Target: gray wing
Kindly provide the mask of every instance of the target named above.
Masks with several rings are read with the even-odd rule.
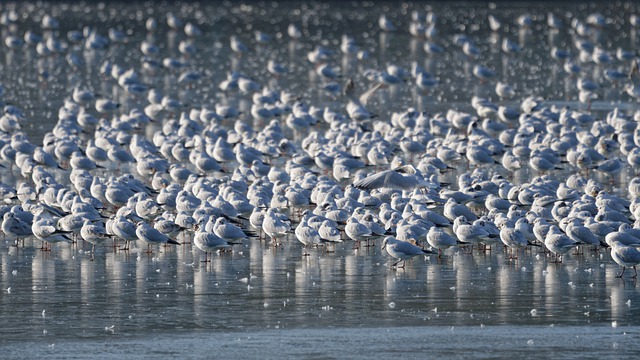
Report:
[[[31,226],[27,223],[19,220],[18,221],[14,221],[12,222],[10,227],[10,231],[19,236],[27,236],[32,234]]]
[[[412,175],[410,176],[404,176],[394,170],[388,170],[379,173],[370,175],[363,179],[357,181],[353,184],[355,188],[368,190],[382,188],[388,188],[402,190],[408,190],[413,189],[421,184],[416,177]]]

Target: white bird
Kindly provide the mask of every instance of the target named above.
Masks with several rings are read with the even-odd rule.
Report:
[[[114,111],[120,107],[120,104],[113,101],[109,99],[103,98],[98,98],[95,103],[95,107],[97,112],[104,114],[110,113]]]
[[[54,223],[51,219],[36,217],[32,225],[32,231],[36,238],[37,238],[43,242],[41,249],[47,251],[51,251],[51,244],[61,242],[67,242],[71,243],[72,241],[66,234],[68,232],[61,231],[56,228]],[[48,247],[44,246],[45,241],[48,245]]]
[[[512,227],[511,228],[509,224],[505,223],[501,225],[500,234],[500,238],[504,244],[508,247],[511,252],[511,259],[518,259],[518,250],[528,244],[526,237],[519,231]],[[516,252],[515,258],[513,255],[513,248]]]
[[[390,32],[395,31],[395,27],[393,23],[389,20],[385,14],[383,14],[379,17],[378,22],[379,28],[386,32]]]
[[[266,212],[263,220],[262,227],[264,233],[268,235],[271,239],[274,246],[278,246],[280,239],[286,237],[289,232],[291,228],[290,223],[286,216],[279,212],[273,208],[269,208]]]
[[[244,240],[248,238],[248,234],[235,224],[230,223],[225,217],[220,217],[216,219],[213,231],[218,236],[229,243],[236,244],[240,243]]]
[[[92,255],[92,259],[95,248],[95,245],[104,241],[109,237],[106,231],[104,226],[95,224],[89,220],[85,220],[83,225],[80,230],[80,234],[83,240],[92,244],[92,250],[91,248]]]
[[[322,240],[319,233],[315,228],[311,227],[308,221],[312,213],[308,210],[304,210],[303,217],[301,221],[296,228],[294,232],[297,238],[306,248],[309,246],[317,246],[322,244]],[[305,250],[304,256],[309,255]]]
[[[208,255],[212,252],[220,250],[224,250],[230,248],[233,244],[228,242],[220,237],[213,233],[204,231],[205,230],[201,228],[195,232],[193,241],[196,246],[201,250],[205,252],[205,260],[202,262],[210,262]]]
[[[544,244],[549,250],[555,254],[555,262],[562,262],[562,256],[566,253],[571,249],[576,247],[578,243],[565,234],[556,226],[552,225],[549,229],[545,238]],[[561,258],[558,261],[558,256]]]
[[[469,223],[467,219],[463,216],[459,216],[454,223],[454,231],[457,237],[461,242],[470,244],[472,245],[489,241],[492,236],[487,230],[480,226]]]
[[[136,233],[136,227],[134,223],[130,221],[124,216],[120,215],[116,215],[113,220],[111,229],[116,237],[121,239],[125,241],[125,245],[121,250],[129,250],[129,246],[130,242],[138,240],[138,237]]]
[[[180,243],[170,238],[166,235],[155,229],[145,222],[139,222],[136,227],[136,234],[138,238],[148,244],[148,253],[152,252],[151,247],[152,244],[173,244],[180,245]]]
[[[17,247],[19,240],[24,238],[33,234],[30,224],[23,220],[14,213],[10,211],[4,214],[3,219],[1,226],[2,230],[6,237],[14,239]]]
[[[410,259],[416,256],[421,255],[435,254],[435,252],[431,250],[425,250],[408,242],[401,241],[389,236],[383,240],[382,249],[386,249],[387,253],[398,261],[392,264],[391,267],[395,267],[401,262],[403,262],[401,268],[405,267],[406,260]]]
[[[448,234],[441,229],[435,226],[430,228],[426,236],[427,241],[430,246],[438,250],[438,257],[440,257],[443,249],[445,250],[458,244],[458,240],[454,237]]]
[[[636,265],[640,264],[640,252],[637,248],[629,246],[624,245],[617,241],[611,242],[611,256],[614,261],[623,268],[622,272],[615,277],[621,278],[625,271],[627,267],[633,267],[634,271],[632,278],[636,278],[637,274]]]
[[[371,229],[360,223],[356,218],[352,216],[347,221],[345,228],[345,233],[348,237],[356,242],[356,246],[358,246],[360,241],[364,241],[368,242],[373,235]]]
[[[464,216],[468,221],[474,221],[478,219],[478,216],[473,213],[466,205],[462,204],[458,204],[454,198],[449,198],[444,206],[443,215],[451,221],[453,221],[460,216]]]
[[[341,235],[340,230],[333,225],[330,220],[324,220],[318,230],[320,237],[324,240],[328,242],[343,242]]]

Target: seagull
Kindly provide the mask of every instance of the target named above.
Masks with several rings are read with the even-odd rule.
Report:
[[[523,247],[527,246],[528,244],[526,237],[519,231],[512,227],[511,228],[509,224],[505,223],[501,225],[500,232],[500,238],[504,244],[508,247],[511,252],[515,247],[516,253],[515,258],[512,254],[511,259],[518,259],[518,250]]]
[[[3,219],[1,226],[3,232],[7,237],[15,239],[16,247],[21,238],[23,239],[28,236],[33,235],[31,225],[23,220],[14,213],[12,212],[8,212],[4,214]]]
[[[397,266],[401,262],[403,263],[401,268],[405,267],[406,260],[410,259],[418,255],[436,254],[436,252],[432,250],[425,250],[408,242],[398,240],[393,237],[389,236],[384,238],[383,242],[382,249],[386,249],[387,253],[391,256],[399,260],[391,265],[392,268]]]
[[[80,234],[83,240],[92,244],[92,248],[91,251],[93,260],[93,255],[95,248],[96,243],[100,243],[104,241],[108,238],[108,234],[107,234],[104,226],[97,225],[89,220],[85,220],[80,230]]]
[[[473,213],[466,205],[457,203],[454,198],[449,198],[444,206],[443,215],[451,221],[453,221],[460,216],[464,216],[468,221],[476,221],[479,217]]]
[[[611,256],[614,261],[623,268],[621,273],[615,277],[621,278],[625,271],[627,267],[633,267],[634,271],[632,278],[636,278],[637,274],[636,265],[640,264],[640,252],[637,248],[629,246],[624,245],[617,241],[611,242]]]
[[[353,183],[354,188],[369,190],[383,188],[387,188],[401,190],[412,190],[416,188],[422,188],[437,189],[439,185],[424,179],[419,171],[412,165],[404,165],[395,169],[383,171],[375,174],[370,175]]]
[[[317,246],[322,244],[322,240],[319,233],[315,228],[311,227],[308,221],[312,214],[309,210],[305,210],[301,221],[296,228],[294,232],[297,238],[306,248],[309,246]],[[303,256],[307,256],[310,254],[306,250]]]
[[[279,246],[279,239],[284,238],[290,232],[291,226],[289,221],[284,214],[279,212],[273,208],[269,208],[266,212],[263,220],[262,227],[264,233],[268,235],[271,239],[274,246]]]
[[[212,261],[208,258],[208,254],[215,251],[222,250],[230,248],[234,244],[228,242],[217,235],[215,233],[207,232],[202,228],[198,228],[194,235],[193,243],[201,250],[205,252],[205,260],[202,262],[208,262]]]
[[[232,244],[238,244],[247,239],[249,235],[242,229],[236,225],[231,223],[224,217],[220,217],[216,219],[213,231],[215,234],[224,240]]]
[[[129,250],[129,246],[130,242],[138,240],[138,237],[136,233],[136,227],[134,223],[128,220],[125,216],[121,215],[116,215],[113,220],[111,229],[116,237],[125,240],[125,246],[120,250]]]
[[[459,242],[456,238],[448,234],[441,229],[435,226],[430,229],[426,236],[427,241],[431,247],[437,249],[438,257],[440,257],[443,249],[445,250],[451,247],[456,246]]]
[[[352,215],[347,221],[345,228],[345,233],[348,237],[356,242],[357,247],[360,241],[369,241],[373,235],[371,229],[362,224]]]
[[[454,231],[457,237],[461,242],[470,244],[472,245],[484,242],[489,240],[492,236],[487,230],[480,226],[469,223],[464,216],[460,216],[454,220]]]
[[[39,217],[34,218],[34,221],[32,225],[32,231],[36,238],[40,239],[43,243],[42,250],[47,251],[51,251],[51,244],[61,242],[67,242],[71,243],[73,241],[66,235],[68,232],[61,231],[56,228],[53,220]],[[49,246],[47,247],[43,246],[45,241]]]
[[[138,238],[148,244],[148,248],[147,253],[152,253],[151,245],[156,243],[173,244],[180,245],[180,243],[170,238],[166,235],[155,229],[145,222],[139,222],[136,226],[136,234]]]
[[[562,262],[562,256],[566,253],[571,249],[578,246],[578,242],[577,242],[566,235],[556,226],[552,225],[549,230],[545,238],[544,244],[549,250],[555,254],[555,262]],[[558,255],[560,256],[560,260],[558,260]]]

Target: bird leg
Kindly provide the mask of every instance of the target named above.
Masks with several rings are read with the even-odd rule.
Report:
[[[637,278],[638,274],[637,275],[637,271],[635,264],[633,267],[634,271],[634,275],[630,277],[633,278],[635,278],[633,279]]]
[[[150,244],[148,244],[148,248],[146,252],[147,254],[151,254],[153,251]]]
[[[616,278],[622,278],[623,275],[626,269],[627,268],[623,266],[623,268],[622,272],[618,275],[616,275]]]

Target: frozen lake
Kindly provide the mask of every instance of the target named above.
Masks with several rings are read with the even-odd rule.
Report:
[[[616,277],[620,270],[606,249],[595,252],[585,246],[582,254],[567,253],[562,264],[553,263],[541,247],[528,248],[516,261],[508,258],[501,245],[486,253],[451,248],[440,258],[418,255],[402,269],[392,269],[393,260],[379,245],[355,249],[351,241],[336,245],[334,253],[316,247],[306,251],[291,233],[280,248],[254,238],[234,247],[231,253],[214,254],[211,263],[202,263],[203,252],[190,243],[191,234],[177,238],[186,243],[145,253],[146,245],[136,244],[130,253],[113,249],[109,240],[89,255],[90,244],[55,244],[51,252],[40,251],[40,241],[30,236],[23,247],[14,247],[12,238],[0,241],[0,350],[6,358],[67,358],[74,357],[135,358],[150,357],[321,358],[424,357],[469,358],[515,357],[610,358],[637,355],[640,329],[640,290],[630,268],[622,279]],[[615,60],[605,67],[584,61],[582,77],[599,83],[592,102],[580,101],[575,75],[566,74],[562,63],[549,56],[554,46],[575,52],[576,30],[570,30],[570,22],[599,12],[606,20],[603,28],[592,25],[593,41],[614,55],[617,49],[628,49],[637,57],[638,31],[629,24],[629,15],[637,11],[635,5],[556,3],[543,5],[471,3],[445,4],[306,2],[195,3],[149,7],[141,3],[93,4],[20,2],[0,4],[3,15],[2,38],[18,34],[51,32],[65,44],[59,53],[40,54],[35,45],[3,46],[0,55],[0,82],[4,89],[3,101],[24,111],[21,126],[33,144],[39,144],[57,122],[59,110],[78,84],[119,103],[116,116],[148,105],[147,89],[156,89],[179,101],[185,110],[223,104],[239,108],[241,121],[261,130],[267,123],[251,116],[252,96],[219,88],[230,72],[243,72],[262,85],[296,94],[311,105],[344,111],[345,98],[340,94],[347,78],[353,78],[360,90],[368,88],[371,72],[395,63],[409,70],[414,61],[437,78],[438,85],[422,92],[412,79],[382,89],[372,97],[369,109],[385,120],[409,107],[432,114],[454,109],[474,113],[470,97],[479,96],[518,109],[522,98],[538,94],[550,105],[588,111],[600,118],[617,107],[632,117],[639,104],[623,88],[631,63]],[[100,50],[88,50],[68,39],[68,32],[88,26],[106,36],[110,28],[122,31],[127,39]],[[444,48],[441,54],[425,54],[425,37],[412,37],[408,31],[413,10],[423,15],[429,10],[437,16],[435,42]],[[97,69],[107,61],[139,72],[145,94],[132,94]],[[630,199],[628,186],[637,169],[626,167],[613,179],[602,173],[587,174],[611,193]],[[340,75],[331,80],[323,79],[306,57],[318,44],[334,52],[329,56]],[[198,25],[204,35],[187,39],[183,31],[169,30],[165,20],[167,12]],[[511,173],[498,166],[489,169],[521,185],[539,173],[525,166]],[[482,54],[472,59],[453,44],[455,34],[466,34]],[[13,186],[32,182],[15,166],[1,172],[0,180]],[[367,56],[343,55],[340,48],[342,34],[350,35]],[[465,159],[453,170],[439,175],[439,180],[455,186],[468,165]],[[137,132],[150,138],[175,114],[168,112]],[[516,94],[512,99],[499,99],[494,90],[497,79],[512,84]],[[239,57],[228,48],[231,35],[237,35],[250,49]],[[267,71],[267,58],[286,64],[288,73],[275,77]],[[484,82],[473,75],[474,64],[486,66],[496,74]],[[385,33],[378,26],[379,16],[385,12],[399,30]],[[59,28],[45,31],[40,26],[45,13],[58,18]],[[178,76],[188,68],[201,76],[190,85],[179,83]],[[551,11],[562,19],[563,28],[549,31],[546,18]],[[157,53],[142,61],[141,42],[158,44]],[[566,165],[548,176],[563,181],[577,170]],[[501,43],[508,38],[523,47],[520,53],[504,53]],[[299,147],[306,133],[296,133],[283,125],[284,135]],[[286,27],[293,22],[303,31],[301,39],[290,40]],[[487,16],[492,13],[504,23],[499,31],[490,31]],[[530,14],[533,26],[521,29],[514,21],[522,14]],[[69,171],[54,168],[51,172],[62,183],[69,183]],[[253,31],[260,30],[272,37],[271,42],[257,44]],[[622,72],[624,79],[605,80],[605,69]],[[151,17],[157,19],[157,32],[147,32],[144,22]],[[179,51],[184,40],[198,49],[187,56]],[[159,66],[163,59],[180,59],[184,66]],[[91,172],[104,177],[121,174],[113,168]],[[238,125],[226,118],[220,125],[226,131]],[[626,160],[619,150],[608,155]],[[339,86],[336,92],[327,87],[331,82]],[[274,166],[284,164],[282,157],[273,161]],[[123,170],[133,172],[134,166],[124,165]]]
[[[28,246],[2,253],[1,342],[5,355],[23,357],[36,353],[48,356],[94,352],[107,356],[172,355],[191,349],[193,357],[207,357],[212,347],[226,356],[277,356],[341,357],[353,350],[354,342],[363,348],[360,357],[383,354],[421,357],[425,351],[450,357],[479,357],[522,352],[534,357],[543,354],[582,357],[574,351],[591,351],[604,356],[629,354],[638,349],[637,341],[640,294],[635,280],[614,278],[619,269],[605,254],[568,255],[564,264],[552,264],[536,249],[512,263],[501,250],[493,254],[447,252],[439,264],[435,258],[416,258],[403,270],[391,271],[389,258],[378,247],[355,251],[350,244],[339,245],[334,254],[313,249],[310,256],[303,257],[301,247],[295,240],[278,249],[257,241],[246,244],[232,254],[215,255],[211,264],[202,264],[202,253],[190,245],[153,254],[127,254],[99,248],[94,261],[71,246],[60,245],[51,255]]]

